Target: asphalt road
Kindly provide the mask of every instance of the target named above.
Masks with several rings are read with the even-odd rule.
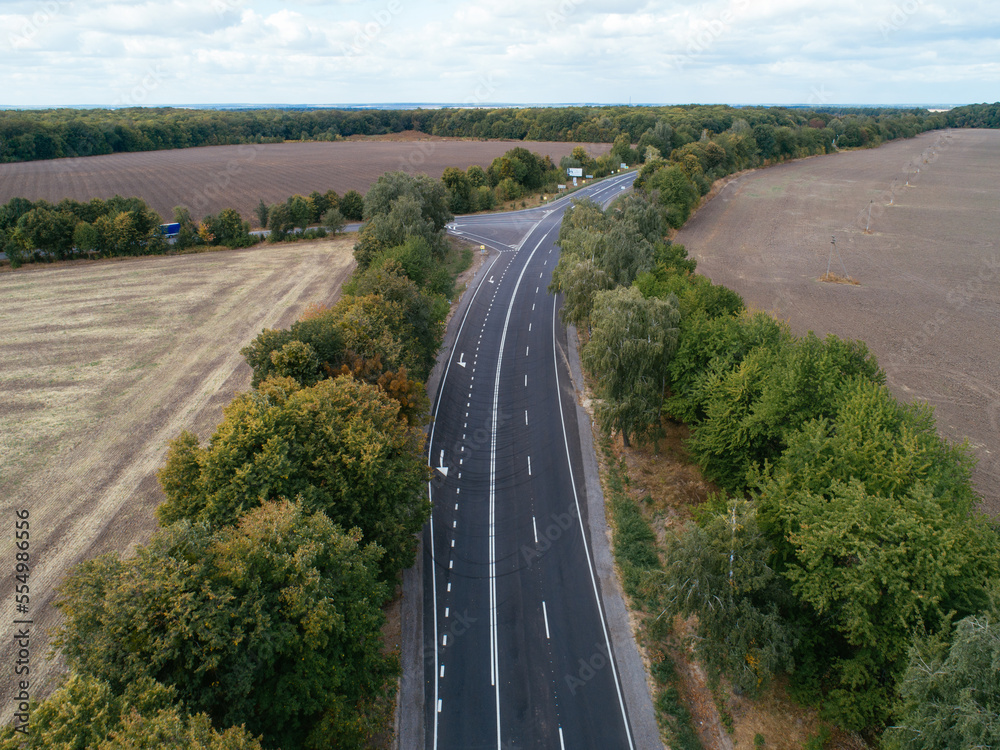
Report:
[[[438,470],[430,488],[434,511],[424,539],[424,644],[426,748],[460,750],[479,748],[623,749],[636,747],[595,571],[583,498],[583,465],[574,391],[565,356],[565,332],[556,315],[556,299],[546,291],[560,251],[555,244],[567,199],[544,209],[456,219],[448,231],[499,250],[473,290],[440,382],[429,446],[429,460]],[[633,182],[632,173],[589,186],[573,195],[608,202]]]

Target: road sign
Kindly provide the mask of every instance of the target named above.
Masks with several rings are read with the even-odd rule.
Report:
[[[583,168],[567,168],[567,175],[574,178],[583,176]]]

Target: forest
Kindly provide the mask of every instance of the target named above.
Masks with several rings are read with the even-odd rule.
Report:
[[[999,127],[998,104],[977,104],[935,114],[921,109],[875,108],[844,108],[734,107],[718,105],[565,107],[385,110],[289,109],[205,110],[168,108],[0,110],[0,163],[79,157],[105,154],[218,145],[296,141],[326,141],[415,130],[434,135],[469,138],[554,141],[613,142],[621,135],[634,144],[659,122],[669,126],[683,142],[726,131],[740,118],[755,128],[827,128],[844,137],[843,146],[869,145],[939,127]]]

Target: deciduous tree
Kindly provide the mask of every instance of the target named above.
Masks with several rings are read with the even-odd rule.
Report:
[[[66,618],[58,640],[69,663],[79,672],[107,682],[114,693],[123,693],[129,685],[150,678],[174,688],[187,710],[207,713],[217,727],[246,726],[249,733],[263,735],[266,746],[291,749],[310,745],[309,737],[331,706],[346,711],[380,691],[395,668],[394,660],[381,653],[382,606],[390,590],[376,578],[381,551],[374,543],[363,547],[358,531],[344,532],[322,513],[309,514],[301,504],[266,503],[241,518],[238,524],[209,534],[203,527],[184,522],[160,532],[127,561],[111,554],[84,562],[63,584],[59,606]]]
[[[676,347],[679,317],[676,300],[645,299],[635,287],[620,287],[607,291],[600,291],[595,294],[591,316],[592,336],[582,351],[583,361],[596,379],[598,393],[602,400],[598,408],[604,430],[620,432],[627,446],[630,437],[642,437],[659,426],[659,416],[665,387],[666,367]]]
[[[381,571],[388,579],[412,563],[417,534],[428,514],[425,484],[429,473],[422,452],[424,435],[401,419],[399,404],[378,388],[345,375],[305,388],[290,378],[275,378],[262,383],[258,390],[239,394],[224,411],[224,419],[204,449],[186,433],[172,443],[165,467],[158,473],[167,498],[156,511],[164,525],[185,518],[219,527],[236,522],[241,515],[263,503],[280,498],[298,498],[308,512],[322,511],[344,528],[360,528],[366,542],[376,542],[386,551]]]

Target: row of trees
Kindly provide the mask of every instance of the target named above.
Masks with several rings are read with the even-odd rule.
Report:
[[[563,173],[547,158],[518,147],[495,159],[487,170],[473,164],[466,172],[456,168],[446,168],[442,181],[401,173],[379,179],[369,199],[353,189],[340,196],[333,190],[289,197],[286,201],[268,205],[261,200],[254,212],[259,226],[270,230],[268,238],[271,242],[285,241],[312,226],[320,225],[321,231],[340,231],[347,221],[367,221],[358,256],[364,267],[368,256],[391,247],[402,247],[410,235],[419,234],[440,259],[444,252],[443,225],[456,212],[471,212],[492,209],[498,201],[514,199],[544,187],[553,191]],[[160,218],[142,199],[115,197],[108,200],[94,199],[87,203],[66,199],[56,204],[17,198],[0,207],[0,247],[14,267],[30,261],[156,254],[198,246],[246,247],[260,240],[250,233],[250,224],[231,208],[195,221],[185,206],[174,208],[173,222],[179,224],[179,233],[171,245],[159,232]],[[437,289],[447,291],[447,274],[437,276]],[[430,259],[421,247],[417,254],[423,264]],[[585,159],[587,152],[577,149]]]
[[[115,196],[110,199],[94,199],[84,203],[69,199],[52,204],[44,200],[32,201],[18,197],[0,207],[0,249],[15,268],[27,262],[162,254],[174,249],[183,250],[197,246],[247,247],[260,240],[249,232],[250,224],[234,209],[229,208],[203,217],[201,221],[193,220],[187,207],[175,207],[172,220],[179,225],[179,233],[172,244],[160,232],[161,217],[140,198]],[[271,228],[270,241],[288,240],[291,231],[319,224],[332,231],[339,231],[347,220],[361,220],[364,196],[351,190],[342,197],[332,190],[324,194],[315,192],[309,196],[294,195],[284,202],[268,206],[261,202],[256,212],[262,226]]]
[[[821,705],[826,716],[845,728],[877,734],[892,724],[885,741],[909,748],[986,746],[1000,739],[1000,689],[990,668],[1000,651],[996,628],[1000,541],[995,526],[976,511],[968,446],[950,444],[939,436],[929,407],[899,404],[886,389],[884,373],[862,342],[792,336],[787,327],[762,313],[749,314],[738,296],[698,275],[683,248],[661,239],[670,214],[654,193],[622,199],[607,211],[582,201],[567,213],[560,236],[564,249],[552,284],[565,293],[564,317],[592,329],[582,354],[601,400],[597,411],[604,430],[643,440],[657,435],[663,418],[684,421],[690,428],[689,448],[704,474],[724,490],[696,512],[697,521],[670,533],[663,553],[664,565],[649,581],[668,624],[672,615],[697,615],[702,656],[743,690],[753,692],[779,673],[789,674],[795,696]],[[620,249],[634,264],[617,260]]]
[[[19,197],[0,207],[0,249],[15,268],[40,256],[48,260],[59,260],[77,257],[133,256],[165,252],[168,246],[158,231],[161,218],[140,199],[116,196],[108,200],[94,199],[86,203],[66,199],[54,205],[42,200],[34,202]]]
[[[335,307],[314,307],[288,330],[265,330],[242,352],[253,371],[252,388],[227,405],[222,422],[205,445],[187,431],[172,442],[159,478],[167,499],[156,509],[161,530],[127,559],[113,553],[81,564],[63,584],[58,605],[65,617],[57,642],[71,669],[70,679],[33,713],[32,747],[61,748],[194,747],[222,749],[361,747],[387,724],[399,659],[382,641],[383,610],[403,569],[413,564],[417,535],[429,514],[423,426],[429,413],[424,383],[441,341],[447,302],[427,285],[437,260],[416,227],[401,246],[380,251],[355,275]],[[420,179],[395,176],[380,179],[365,205],[365,212],[380,217],[393,189],[419,196]],[[10,728],[0,732],[0,748],[21,746]]]
[[[714,105],[654,107],[584,107],[408,110],[258,109],[229,111],[158,108],[97,109],[87,110],[0,111],[0,163],[213,145],[282,142],[293,140],[330,141],[354,135],[371,135],[416,130],[442,136],[549,141],[613,142],[622,135],[631,144],[647,136],[653,139],[657,127],[669,126],[675,134],[670,149],[698,139],[701,133],[720,134],[742,118],[753,127],[800,129],[822,127],[844,135],[846,145],[865,145],[940,127],[996,127],[996,104],[961,107],[946,113],[932,113],[922,109],[870,108],[806,108],[760,107],[742,108]],[[654,143],[665,156],[669,150]]]

